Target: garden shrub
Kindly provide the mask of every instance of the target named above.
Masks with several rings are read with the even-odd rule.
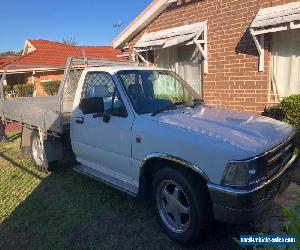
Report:
[[[13,88],[9,85],[4,85],[3,88],[3,93],[4,97],[6,97],[12,89]]]
[[[18,97],[29,97],[33,96],[34,86],[33,84],[17,84],[19,85],[14,85],[13,88],[16,93]]]
[[[48,95],[52,96],[57,94],[61,83],[61,81],[50,81],[48,82],[42,82],[41,85],[44,92]]]
[[[296,95],[292,95],[283,99],[280,103],[280,105],[275,106],[268,108],[266,108],[262,114],[262,115],[273,118],[274,119],[280,120],[290,124],[294,126],[299,134],[300,132],[300,94]]]
[[[262,114],[264,116],[271,117],[271,118],[286,122],[294,126],[296,130],[296,141],[295,139],[296,145],[300,145],[300,94],[296,95],[293,95],[285,98],[281,101],[279,105],[268,108],[266,108]]]
[[[283,119],[284,121],[285,114],[280,105],[276,105],[276,106],[269,107],[264,109],[264,112],[261,114],[264,116],[272,118],[278,120],[282,121]]]
[[[289,220],[289,223],[285,225],[285,230],[288,234],[293,235],[295,236],[297,243],[297,249],[299,249],[300,247],[300,226],[299,207],[299,197],[298,199],[298,203],[295,207],[291,209],[286,207],[283,207],[283,211],[285,215]]]
[[[283,121],[284,121],[296,127],[297,132],[300,132],[300,94],[297,95],[293,95],[283,99],[281,102],[281,106],[282,110],[284,113],[284,117]]]
[[[288,222],[285,226],[283,235],[290,235],[295,237],[296,239],[296,245],[294,246],[282,246],[282,248],[278,246],[260,246],[262,247],[257,246],[249,247],[240,245],[240,241],[237,237],[233,237],[234,242],[242,249],[246,249],[245,250],[249,249],[258,250],[258,249],[265,250],[277,250],[281,249],[286,250],[300,249],[300,226],[299,207],[299,203],[294,207],[292,208],[282,207],[282,210],[288,220]],[[258,234],[259,235],[264,236],[263,232]],[[297,198],[298,200],[299,202],[299,198]]]

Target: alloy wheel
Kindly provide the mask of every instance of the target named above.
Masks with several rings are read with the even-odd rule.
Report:
[[[179,185],[179,184],[174,181],[170,180],[165,180],[160,183],[157,189],[156,194],[156,200],[159,214],[163,221],[166,226],[172,231],[178,233],[182,233],[188,230],[190,223],[191,214],[190,211],[190,205],[187,196],[183,190]]]

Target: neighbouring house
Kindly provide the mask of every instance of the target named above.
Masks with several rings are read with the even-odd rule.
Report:
[[[6,65],[12,62],[18,58],[20,57],[18,56],[14,56],[8,55],[6,56],[0,56],[0,67],[2,67],[2,65]]]
[[[113,42],[113,47],[119,49],[126,50],[132,60],[152,64],[174,70],[202,95],[205,101],[209,104],[247,111],[261,112],[265,108],[278,102],[281,98],[294,94],[300,93],[300,2],[280,0],[260,0],[254,1],[238,0],[154,0]]]
[[[79,57],[87,57],[108,60],[120,60],[120,51],[110,46],[77,46],[67,45],[62,43],[44,40],[26,40],[22,56],[0,58],[0,75],[8,65],[5,84],[10,85],[29,83],[34,84],[35,90],[34,95],[41,96],[46,95],[41,86],[42,82],[62,80],[63,76],[64,70],[68,57],[74,56]]]

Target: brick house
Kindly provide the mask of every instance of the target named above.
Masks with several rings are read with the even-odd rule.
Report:
[[[154,0],[113,42],[113,47],[129,51],[129,57],[136,61],[140,61],[174,70],[182,76],[194,89],[200,93],[208,104],[221,106],[239,110],[261,112],[264,108],[276,103],[283,97],[293,94],[300,93],[300,2],[284,0],[259,0],[253,1],[219,0]]]
[[[8,69],[5,84],[11,85],[29,83],[34,84],[35,88],[35,92],[34,95],[40,96],[45,94],[41,86],[41,82],[61,80],[63,77],[64,70],[68,57],[72,56],[97,58],[107,60],[120,60],[119,56],[120,51],[109,46],[75,46],[67,45],[62,43],[44,40],[27,40],[24,45],[23,54],[20,56],[12,57],[0,58],[0,75],[4,71],[5,67],[10,66]]]

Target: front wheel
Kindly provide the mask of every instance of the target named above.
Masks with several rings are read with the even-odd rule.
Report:
[[[47,173],[49,170],[49,165],[47,161],[44,145],[44,144],[41,140],[38,133],[34,131],[31,136],[31,142],[30,151],[31,159],[33,163],[38,171]]]
[[[204,237],[204,231],[205,227],[209,222],[211,215],[210,199],[206,188],[204,182],[196,178],[184,169],[171,168],[165,168],[157,172],[152,183],[152,201],[158,222],[169,237],[184,245],[194,245],[200,242]]]

